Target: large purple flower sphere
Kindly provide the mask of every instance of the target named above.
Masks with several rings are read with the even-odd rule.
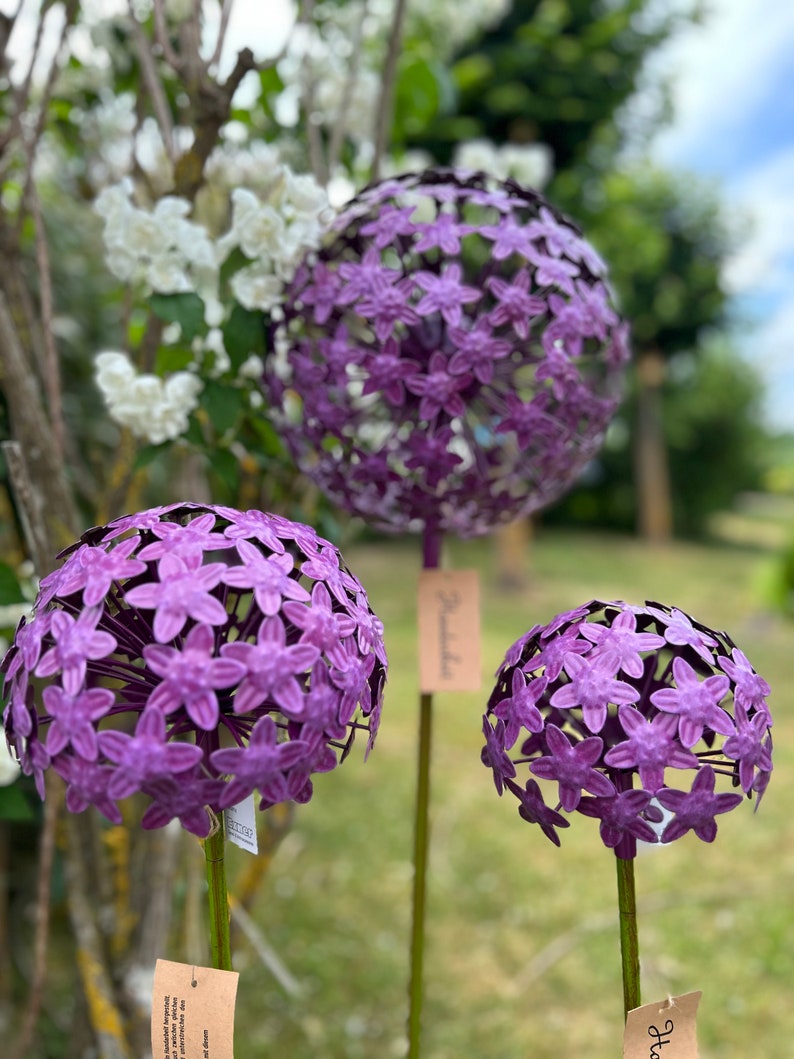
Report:
[[[717,831],[716,816],[734,808],[746,797],[762,797],[772,770],[771,716],[766,701],[770,688],[726,634],[706,627],[679,610],[654,603],[634,607],[622,602],[593,601],[531,630],[508,650],[484,717],[483,763],[492,769],[498,793],[508,790],[519,800],[519,813],[559,845],[556,828],[570,825],[560,811],[598,818],[603,842],[624,859],[636,855],[636,840],[668,843],[691,830],[704,841],[713,841]],[[537,779],[553,784],[551,803],[547,803]],[[718,776],[733,790],[714,793]],[[530,772],[522,787],[519,771]]]
[[[141,824],[154,829],[177,817],[186,829],[203,837],[211,830],[207,807],[219,812],[258,791],[261,809],[285,800],[306,801],[312,796],[311,774],[331,770],[347,754],[357,729],[367,729],[370,747],[378,728],[386,666],[381,623],[372,611],[361,583],[347,570],[337,549],[308,527],[271,514],[196,504],[178,504],[127,516],[90,531],[64,553],[65,562],[42,580],[32,619],[22,621],[4,661],[6,705],[3,718],[7,740],[44,798],[43,770],[51,768],[67,782],[66,805],[74,813],[94,804],[110,821],[122,822],[118,802],[140,791],[150,799]]]
[[[324,245],[297,270],[273,336],[274,351],[266,363],[265,383],[281,432],[300,466],[334,502],[385,530],[445,531],[471,537],[546,505],[561,495],[598,448],[618,402],[623,368],[628,356],[627,330],[612,306],[604,264],[573,223],[556,211],[538,192],[479,174],[440,169],[390,179],[367,188],[341,211]]]

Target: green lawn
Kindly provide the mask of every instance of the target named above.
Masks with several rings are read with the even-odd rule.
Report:
[[[508,594],[496,584],[493,543],[451,544],[449,565],[480,568],[483,588],[483,692],[435,697],[431,869],[424,1047],[425,1059],[566,1059],[577,1055],[614,1059],[621,1054],[622,1006],[615,904],[614,856],[600,844],[595,821],[576,816],[559,850],[517,816],[514,800],[499,799],[479,759],[482,710],[504,651],[528,626],[594,597],[673,603],[711,626],[726,629],[772,686],[776,744],[773,781],[757,815],[747,806],[720,818],[719,835],[711,847],[690,835],[670,847],[642,852],[636,863],[645,1001],[701,988],[699,1035],[702,1059],[742,1059],[790,1055],[794,1016],[790,998],[794,972],[794,712],[789,691],[794,628],[763,612],[755,590],[767,552],[751,546],[678,544],[652,551],[633,539],[541,531],[532,546],[528,587]],[[285,995],[243,938],[236,941],[235,962],[241,972],[236,1035],[239,1059],[259,1057],[382,1059],[404,1055],[415,740],[417,721],[415,586],[419,562],[417,541],[354,546],[345,553],[385,624],[391,667],[381,735],[367,764],[358,746],[343,767],[318,779],[314,801],[300,810],[259,893],[252,913],[268,940],[304,988],[300,999]],[[245,869],[247,853],[232,850],[232,873]]]

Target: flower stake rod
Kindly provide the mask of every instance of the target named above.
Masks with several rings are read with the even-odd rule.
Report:
[[[213,968],[231,970],[230,926],[230,918],[225,865],[225,831],[223,817],[213,814],[211,829],[204,841],[208,891],[210,945]]]
[[[616,854],[624,1009],[627,1016],[640,1006],[640,967],[634,877],[637,841],[669,843],[689,832],[710,843],[717,834],[716,817],[750,798],[759,803],[772,771],[771,717],[766,701],[770,688],[726,634],[709,628],[675,608],[653,603],[635,607],[622,602],[593,601],[531,629],[508,650],[482,724],[486,741],[482,754],[500,795],[506,790],[518,799],[521,818],[538,825],[550,840],[559,846],[558,829],[569,827],[571,813],[598,818],[602,842]],[[538,779],[556,784],[556,799],[547,804]],[[718,779],[734,790],[715,791]],[[522,786],[519,769],[530,774]]]
[[[481,683],[480,660],[479,589],[477,572],[472,570],[445,571],[440,569],[441,535],[427,530],[424,535],[423,566],[420,576],[418,601],[419,657],[420,692],[418,756],[414,828],[414,877],[413,881],[408,1033],[410,1059],[417,1059],[419,1054],[423,1000],[423,977],[425,922],[430,830],[429,819],[433,694],[437,691],[456,691],[479,690]]]

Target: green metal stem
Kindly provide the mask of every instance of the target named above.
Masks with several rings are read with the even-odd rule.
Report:
[[[621,954],[625,1018],[632,1009],[641,1007],[639,948],[635,891],[634,858],[624,859],[616,856]]]
[[[412,918],[408,1032],[409,1042],[408,1059],[418,1059],[419,1054],[423,995],[423,971],[429,839],[429,801],[432,723],[432,694],[422,693],[420,697],[420,717],[414,847],[413,913]]]
[[[225,840],[223,814],[218,814],[218,829],[204,840],[204,846],[208,886],[210,943],[213,968],[231,971],[230,926],[230,919],[225,866]]]

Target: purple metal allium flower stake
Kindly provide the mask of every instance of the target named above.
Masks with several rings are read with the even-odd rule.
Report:
[[[44,771],[50,767],[65,780],[67,809],[80,813],[92,804],[114,824],[123,821],[118,802],[138,792],[149,799],[141,823],[145,829],[159,828],[174,819],[206,843],[213,966],[230,969],[228,901],[226,895],[222,811],[257,792],[261,810],[288,799],[304,803],[312,797],[312,774],[331,770],[347,755],[359,728],[368,732],[367,753],[377,734],[387,665],[380,622],[372,611],[361,583],[347,570],[337,549],[307,526],[261,512],[185,503],[132,514],[90,531],[63,553],[63,565],[42,580],[32,619],[22,620],[2,664],[7,702],[3,715],[6,739],[44,798]]]
[[[570,826],[565,814],[577,813],[599,819],[602,842],[616,854],[625,1013],[641,1005],[634,872],[637,841],[669,843],[692,830],[702,841],[713,842],[717,832],[716,817],[754,796],[758,805],[772,771],[772,720],[766,701],[770,688],[726,634],[710,629],[675,608],[649,602],[644,606],[595,601],[555,617],[547,626],[535,626],[508,650],[484,717],[483,763],[492,770],[498,794],[508,791],[519,800],[519,814],[559,846],[557,829]],[[557,784],[556,797],[547,803],[537,779]],[[717,777],[724,778],[733,791],[715,792]],[[519,776],[519,769],[530,774],[524,782]]]
[[[598,448],[618,402],[623,369],[628,356],[627,329],[612,308],[604,264],[576,226],[534,191],[478,173],[434,169],[380,181],[364,190],[339,213],[323,246],[299,266],[271,335],[275,352],[267,359],[264,383],[281,433],[301,468],[331,500],[380,529],[423,533],[424,568],[437,567],[442,533],[476,536],[539,509],[561,496]],[[429,780],[431,696],[421,697],[409,1031],[409,1057],[418,1056]]]
[[[333,501],[384,531],[449,532],[474,537],[547,505],[561,495],[600,446],[605,429],[617,407],[628,350],[627,327],[613,310],[604,264],[575,226],[535,191],[475,173],[438,169],[385,180],[364,190],[339,213],[323,246],[298,268],[272,336],[274,351],[266,362],[265,384],[284,439],[301,467]]]

